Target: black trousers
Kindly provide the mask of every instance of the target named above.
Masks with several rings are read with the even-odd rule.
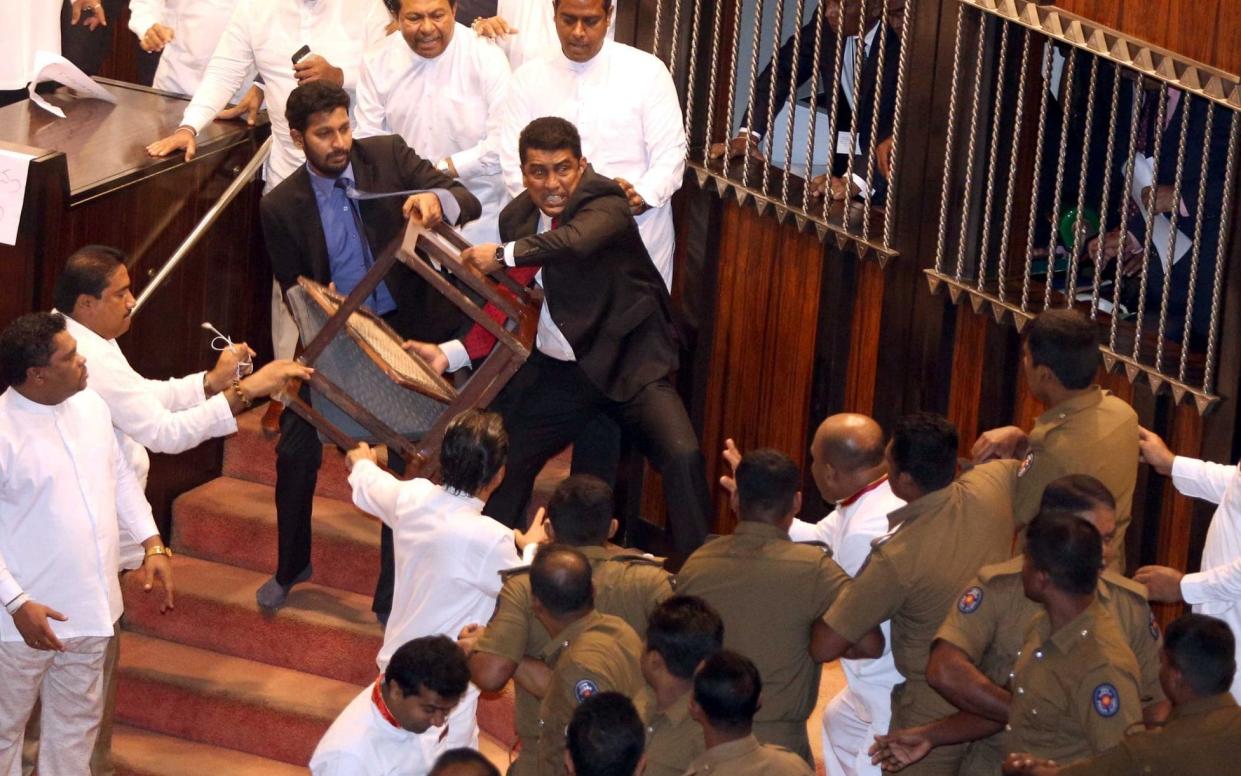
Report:
[[[510,439],[506,478],[487,503],[485,513],[508,526],[522,525],[535,479],[548,459],[576,440],[585,428],[606,414],[629,434],[662,477],[673,544],[678,553],[688,553],[702,544],[708,532],[709,493],[707,489],[704,461],[697,438],[680,397],[667,378],[651,383],[626,402],[613,401],[596,388],[576,363],[558,361],[536,351],[500,394],[493,408],[502,415]],[[610,482],[615,476],[616,457],[610,446],[604,445],[601,450],[575,448],[573,472],[595,474]]]
[[[89,75],[97,75],[112,47],[114,36],[119,35],[125,37],[132,35],[125,27],[117,28],[120,24],[124,3],[120,0],[100,0],[107,19],[107,26],[92,30],[81,21],[76,25],[71,24],[72,4],[66,0],[62,6],[61,18],[62,52],[63,56]],[[136,48],[138,43],[133,38],[129,38]]]
[[[278,564],[275,577],[279,583],[287,585],[310,563],[312,534],[311,522],[313,498],[322,457],[323,444],[315,428],[291,409],[281,414],[281,435],[276,450],[277,454],[275,495],[278,535]],[[381,564],[372,607],[376,613],[387,614],[391,610],[394,585],[394,555],[391,529],[381,523]],[[398,454],[390,451],[388,468],[400,477],[406,464]],[[302,399],[309,402],[309,390],[303,385]]]

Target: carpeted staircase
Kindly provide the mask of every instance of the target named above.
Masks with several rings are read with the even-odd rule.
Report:
[[[223,476],[182,495],[173,505],[173,545],[177,609],[161,616],[155,595],[145,595],[134,579],[127,578],[113,752],[119,774],[198,776],[229,774],[233,776],[302,774],[317,742],[340,710],[378,673],[374,660],[382,641],[382,629],[369,609],[378,567],[379,522],[352,507],[342,457],[335,448],[326,448],[314,506],[314,580],[294,589],[286,606],[273,616],[260,612],[253,594],[274,570],[276,551],[274,500],[274,439],[262,434],[258,409],[239,418],[239,433],[226,441]],[[506,763],[513,735],[511,696],[486,697],[480,706],[481,750],[499,764]],[[566,474],[562,464],[545,471],[545,482],[553,482]]]

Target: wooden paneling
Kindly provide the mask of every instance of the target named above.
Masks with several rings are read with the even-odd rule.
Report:
[[[1232,73],[1241,73],[1241,47],[1236,44],[1241,31],[1241,18],[1234,0],[1142,0],[1138,2],[1118,2],[1114,0],[1060,0],[1056,6],[1151,43]]]
[[[947,416],[957,427],[960,435],[960,455],[967,456],[975,439],[980,431],[979,420],[984,372],[988,368],[987,339],[988,320],[983,316],[974,313],[968,307],[962,306],[956,309],[956,325],[951,372],[950,397]]]
[[[852,291],[857,301],[853,306],[848,372],[846,377],[845,410],[867,414],[873,413],[877,378],[884,293],[886,282],[884,269],[875,261],[860,261],[858,265],[857,284]],[[838,260],[844,258],[836,255],[831,257]]]

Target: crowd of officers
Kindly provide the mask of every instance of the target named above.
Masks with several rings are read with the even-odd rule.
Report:
[[[561,774],[811,774],[814,765],[806,727],[819,693],[821,663],[842,658],[850,684],[889,652],[897,671],[885,709],[870,698],[856,710],[863,723],[891,719],[870,728],[856,761],[839,758],[835,716],[827,718],[824,755],[828,772],[859,773],[871,768],[923,774],[1228,773],[1231,751],[1241,740],[1241,712],[1232,696],[1236,643],[1227,623],[1201,614],[1185,615],[1161,633],[1142,585],[1119,574],[1138,461],[1138,426],[1134,410],[1093,383],[1099,357],[1092,325],[1073,311],[1045,311],[1028,327],[1023,344],[1024,375],[1031,392],[1049,408],[1030,432],[998,428],[977,440],[974,463],[958,461],[959,433],[946,419],[926,412],[905,416],[885,436],[871,419],[853,415],[827,418],[811,445],[813,478],[837,510],[822,521],[843,548],[856,524],[831,523],[837,517],[857,518],[866,501],[896,507],[855,573],[845,572],[826,542],[792,540],[817,524],[802,521],[799,467],[776,450],[725,451],[734,472],[722,479],[738,521],[733,533],[709,539],[672,575],[657,558],[613,545],[612,491],[589,476],[572,476],[559,485],[545,510],[548,536],[529,564],[506,571],[491,620],[467,627],[457,638],[470,680],[485,692],[516,685],[516,776]],[[863,484],[850,496],[839,492],[852,473]]]

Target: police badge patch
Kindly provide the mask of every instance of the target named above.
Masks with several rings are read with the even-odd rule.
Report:
[[[977,610],[983,599],[983,590],[977,586],[973,586],[965,590],[958,602],[957,607],[960,612],[964,614],[970,614]]]
[[[1153,611],[1149,614],[1149,628],[1152,638],[1158,641],[1161,636],[1161,631]]]
[[[599,691],[597,686],[592,680],[586,679],[582,679],[577,682],[574,687],[574,691],[576,699],[579,703],[594,695]]]
[[[1034,454],[1031,450],[1022,461],[1016,475],[1019,479],[1026,474],[1033,462]]]
[[[1104,683],[1097,686],[1093,692],[1093,707],[1100,716],[1111,717],[1118,713],[1120,706],[1120,699],[1115,686],[1109,683]]]

